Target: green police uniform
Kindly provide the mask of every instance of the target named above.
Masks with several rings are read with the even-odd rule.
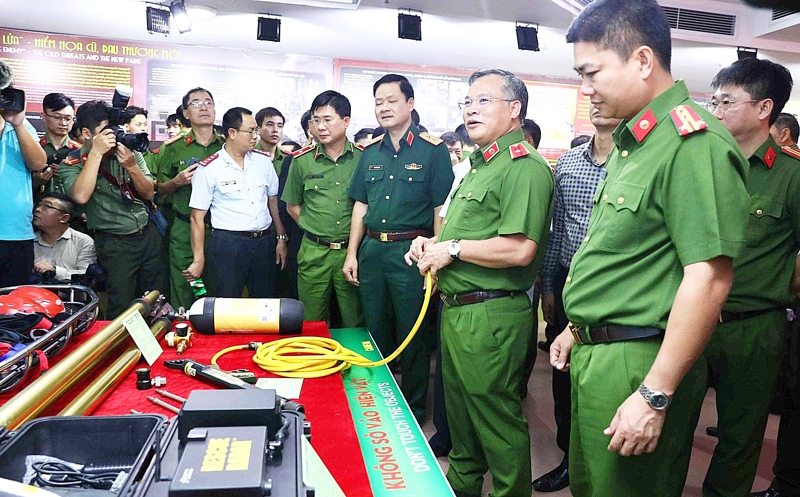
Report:
[[[588,329],[601,325],[623,325],[665,329],[675,296],[683,278],[683,267],[722,256],[735,257],[743,250],[748,204],[745,181],[749,166],[727,129],[715,118],[692,101],[683,82],[679,82],[653,100],[635,118],[622,122],[613,134],[616,147],[607,161],[607,177],[599,183],[587,234],[574,258],[563,290],[566,314],[574,325]],[[603,434],[620,406],[638,388],[653,363],[664,335],[602,344],[576,344],[571,355],[572,425],[569,468],[571,492],[576,496],[681,496],[691,452],[694,425],[705,393],[706,371],[704,361],[698,360],[675,391],[655,453],[626,458],[608,450],[610,437]]]
[[[546,161],[525,141],[521,129],[500,137],[496,142],[471,155],[471,168],[453,196],[438,240],[485,240],[504,235],[523,234],[538,245],[534,261],[529,266],[494,269],[456,260],[438,272],[438,284],[443,296],[449,296],[479,290],[505,290],[514,295],[461,306],[451,306],[446,299],[441,321],[442,367],[446,405],[453,446],[449,456],[450,466],[447,477],[454,490],[470,494],[480,494],[486,470],[492,473],[493,496],[530,496],[531,489],[530,438],[518,391],[534,319],[531,304],[526,291],[534,283],[539,265],[544,256],[552,213],[554,180]]]
[[[298,287],[299,299],[304,303],[304,320],[330,320],[329,310],[332,288],[335,292],[342,318],[342,327],[349,328],[363,326],[363,321],[358,288],[347,281],[342,270],[345,259],[354,201],[348,196],[348,190],[363,148],[348,141],[341,156],[334,160],[326,154],[323,145],[305,147],[294,154],[282,198],[286,203],[302,206],[298,225],[306,232],[298,254]]]
[[[286,157],[286,155],[281,149],[278,145],[275,152],[274,157],[270,156],[276,171],[279,178],[281,174],[281,169],[283,161]],[[255,149],[259,150],[266,151],[260,140],[256,145]]]
[[[365,323],[384,356],[393,352],[409,333],[418,316],[424,299],[423,279],[418,270],[405,264],[404,255],[410,248],[411,240],[418,234],[433,235],[433,210],[444,203],[454,178],[447,148],[441,140],[419,130],[413,123],[400,141],[400,150],[395,150],[388,133],[376,138],[364,148],[349,190],[350,198],[368,205],[363,221],[368,233],[360,245],[358,254],[360,291]],[[427,338],[424,334],[418,334],[401,355],[399,360],[403,371],[401,390],[418,421],[424,418],[429,369]]]
[[[95,245],[99,262],[107,271],[106,287],[109,295],[107,314],[109,318],[114,318],[126,309],[132,301],[146,291],[153,290],[163,291],[166,285],[165,266],[162,254],[162,240],[156,228],[149,223],[147,208],[138,196],[127,172],[112,155],[106,164],[100,166],[107,171],[107,175],[98,173],[95,188],[89,200],[84,206],[88,228],[95,231]],[[60,174],[64,190],[69,192],[83,169],[89,153],[88,146],[70,153],[67,159],[61,163]],[[153,179],[140,153],[133,152],[138,167],[148,179]],[[129,196],[124,195],[123,188],[129,192]]]
[[[79,142],[72,140],[67,137],[62,144],[57,145],[52,142],[46,134],[40,140],[40,144],[49,158],[63,151],[76,150],[82,148]],[[48,182],[35,189],[34,194],[34,202],[37,203],[45,194],[54,192],[65,193],[61,183],[60,175],[54,175]]]
[[[190,215],[189,201],[191,196],[191,185],[184,185],[162,199],[170,204],[174,219],[169,231],[169,240],[168,244],[169,258],[171,303],[175,308],[182,307],[188,309],[195,300],[191,287],[182,273],[193,262],[193,254],[191,248]],[[194,164],[219,151],[224,143],[224,138],[218,133],[207,147],[196,141],[194,131],[176,136],[162,144],[156,157],[158,183],[166,182],[172,179],[185,169]],[[207,288],[214,285],[206,276],[210,273],[207,266],[204,271],[204,278]]]
[[[746,240],[747,245],[741,256],[734,260],[734,281],[719,323],[704,352],[709,370],[709,384],[716,389],[719,441],[715,449],[703,487],[704,496],[747,496],[752,486],[761,450],[772,388],[777,376],[784,347],[784,337],[787,326],[786,308],[790,307],[794,297],[791,286],[797,254],[800,249],[800,152],[788,148],[782,151],[771,136],[749,159],[750,165],[747,187],[750,198],[750,212]]]

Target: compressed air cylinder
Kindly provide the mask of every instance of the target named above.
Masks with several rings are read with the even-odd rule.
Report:
[[[188,314],[189,320],[195,331],[204,334],[251,334],[255,333],[274,334],[300,334],[303,326],[303,303],[293,299],[261,299],[205,297],[197,300],[191,307]]]

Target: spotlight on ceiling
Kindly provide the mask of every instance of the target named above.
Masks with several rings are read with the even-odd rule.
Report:
[[[147,22],[147,31],[152,34],[157,34],[166,36],[170,36],[170,27],[169,23],[170,15],[170,11],[168,8],[158,5],[148,5],[146,10]]]
[[[758,52],[756,48],[744,47],[737,47],[737,56],[738,60],[749,58],[757,58],[757,52]]]
[[[192,21],[186,9],[184,0],[174,0],[170,5],[170,11],[176,27],[180,33],[185,33],[191,31],[192,27]]]
[[[407,39],[421,41],[422,37],[421,32],[421,16],[422,12],[409,9],[400,9],[398,16],[398,37],[401,39]]]
[[[279,16],[267,14],[268,17],[258,17],[257,40],[264,41],[280,42],[280,36],[281,20]]]
[[[521,22],[516,22],[516,36],[519,50],[539,51],[538,30],[539,25],[535,23]]]

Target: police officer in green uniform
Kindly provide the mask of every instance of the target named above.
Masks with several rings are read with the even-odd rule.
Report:
[[[598,184],[587,234],[574,257],[564,286],[564,305],[571,325],[555,339],[550,352],[551,365],[563,371],[571,364],[572,410],[569,462],[571,493],[576,496],[680,496],[683,491],[693,440],[693,429],[705,394],[706,366],[699,358],[717,320],[733,280],[732,259],[743,251],[749,202],[744,184],[749,166],[732,136],[717,119],[693,102],[683,82],[674,82],[670,73],[671,46],[669,22],[656,0],[598,0],[582,11],[567,31],[567,41],[574,44],[575,67],[582,78],[582,93],[589,98],[602,117],[623,119],[612,136],[617,147],[607,159],[607,177]]]
[[[171,302],[176,309],[180,306],[188,309],[195,300],[194,294],[184,272],[193,261],[191,242],[189,217],[191,212],[189,205],[191,194],[191,179],[200,161],[219,151],[224,143],[224,137],[216,133],[213,126],[216,115],[213,97],[210,92],[202,88],[193,88],[183,98],[184,115],[191,122],[191,130],[185,134],[179,134],[163,143],[156,157],[158,176],[158,191],[170,204],[174,219],[169,231],[169,241],[168,245],[169,257]],[[206,285],[212,283],[204,277]]]
[[[61,173],[63,187],[77,203],[84,206],[88,227],[95,231],[95,244],[99,263],[105,267],[108,273],[106,284],[109,296],[107,314],[109,318],[114,318],[126,309],[132,300],[149,290],[163,291],[165,286],[165,268],[161,247],[162,240],[156,228],[148,222],[148,212],[143,202],[154,196],[152,178],[141,155],[116,142],[113,131],[106,129],[110,118],[109,106],[103,101],[89,101],[77,110],[77,124],[79,132],[85,141],[81,150],[73,151],[62,164]]]
[[[792,76],[785,67],[767,60],[751,58],[741,60],[721,70],[711,83],[716,92],[708,106],[735,138],[750,164],[747,188],[750,199],[750,210],[745,249],[734,261],[734,281],[718,323],[704,353],[709,373],[709,385],[715,387],[719,438],[703,486],[703,495],[707,497],[743,497],[748,495],[755,477],[766,425],[772,387],[776,380],[784,347],[784,337],[787,326],[786,310],[793,302],[792,280],[800,244],[800,153],[790,149],[783,151],[770,134],[770,129],[792,93]]]
[[[62,93],[50,93],[44,97],[42,104],[43,109],[42,118],[45,124],[45,134],[40,140],[40,144],[47,155],[48,165],[44,170],[31,173],[34,190],[34,204],[38,202],[45,194],[53,192],[63,192],[60,177],[60,163],[65,159],[69,151],[81,148],[81,144],[69,138],[69,134],[75,121],[75,109],[73,100]]]
[[[255,148],[267,152],[272,160],[277,175],[280,177],[283,160],[287,157],[280,147],[280,142],[282,138],[285,121],[285,118],[279,110],[273,107],[267,107],[258,111],[255,116],[257,125],[259,126],[259,140]]]
[[[414,103],[413,88],[405,77],[397,74],[386,74],[373,85],[376,118],[387,133],[375,138],[365,147],[349,189],[349,196],[355,200],[352,217],[349,244],[343,271],[349,282],[359,285],[365,323],[385,357],[393,352],[409,333],[420,312],[424,298],[422,278],[417,270],[406,265],[403,258],[414,238],[436,234],[441,223],[438,213],[446,198],[454,178],[447,148],[443,141],[419,130],[410,118]],[[429,358],[425,334],[420,334],[412,341],[399,358],[403,376],[401,390],[418,421],[424,420],[429,371]]]
[[[342,327],[349,328],[363,326],[359,289],[347,281],[342,271],[347,250],[353,202],[348,195],[348,189],[363,149],[346,138],[346,130],[350,122],[351,106],[347,97],[329,89],[317,96],[312,103],[312,126],[316,127],[319,144],[305,147],[294,154],[283,195],[289,215],[306,231],[298,255],[298,297],[304,303],[304,320],[330,320],[330,305],[333,289],[342,315]]]
[[[419,271],[437,276],[444,306],[441,319],[442,370],[448,419],[452,440],[447,477],[457,496],[480,496],[486,470],[492,473],[493,497],[529,496],[531,492],[530,437],[518,392],[534,320],[531,303],[526,293],[535,280],[539,264],[543,258],[552,214],[554,180],[547,163],[524,138],[520,125],[528,107],[528,93],[523,81],[507,71],[494,69],[478,71],[471,76],[468,95],[461,104],[469,137],[481,148],[472,156],[470,170],[454,193],[438,238],[418,238],[405,258],[407,262],[418,261]]]

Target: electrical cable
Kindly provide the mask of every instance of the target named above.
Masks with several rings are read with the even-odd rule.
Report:
[[[77,471],[68,465],[57,462],[37,462],[32,465],[35,472],[34,482],[41,487],[71,487],[101,489],[109,490],[121,472],[119,471],[114,471],[94,473],[88,473],[85,471]]]
[[[359,354],[342,346],[338,341],[329,338],[317,337],[292,337],[261,344],[253,357],[253,361],[262,369],[280,376],[295,378],[315,378],[327,376],[354,366],[368,368],[382,366],[394,360],[407,346],[414,337],[422,323],[430,301],[433,282],[431,274],[427,273],[425,277],[426,288],[423,305],[415,323],[405,340],[391,355],[379,361],[371,361]],[[216,366],[219,358],[232,351],[250,349],[251,344],[228,347],[218,352],[211,358],[211,364]]]

